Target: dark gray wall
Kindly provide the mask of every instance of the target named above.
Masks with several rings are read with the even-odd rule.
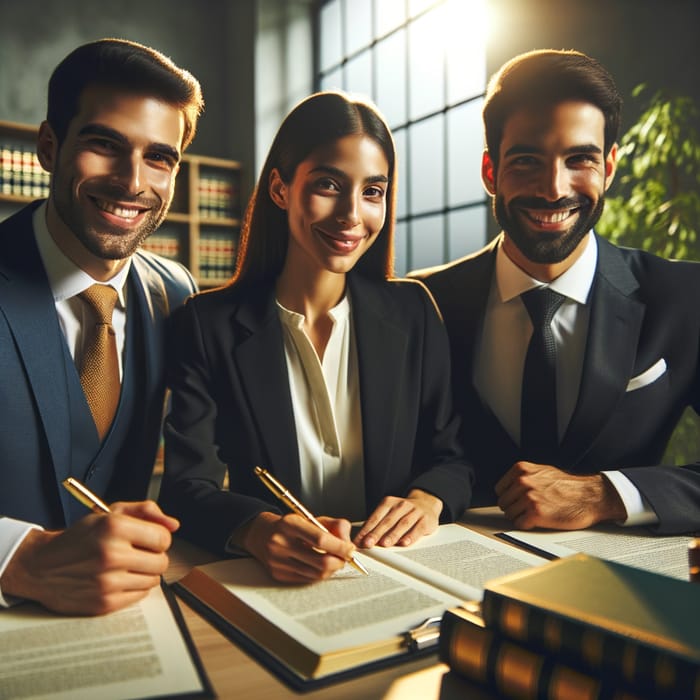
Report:
[[[253,66],[255,31],[255,0],[118,0],[114,2],[97,2],[93,0],[0,0],[0,119],[38,125],[45,115],[47,81],[55,65],[75,47],[85,42],[107,36],[131,39],[155,47],[194,74],[202,84],[206,106],[195,141],[190,148],[191,152],[240,160],[249,174],[254,158],[254,117]]]

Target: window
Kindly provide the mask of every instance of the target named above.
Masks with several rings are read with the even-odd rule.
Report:
[[[396,256],[396,272],[400,275],[412,269],[437,264],[460,257],[481,247],[487,240],[488,201],[481,183],[480,170],[483,135],[481,115],[486,78],[486,43],[487,31],[486,0],[327,0],[318,5],[317,25],[316,89],[340,89],[368,96],[384,114],[395,137],[399,162]]]

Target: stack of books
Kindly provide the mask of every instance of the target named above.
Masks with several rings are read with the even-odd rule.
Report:
[[[23,144],[8,141],[0,144],[0,194],[28,198],[39,198],[48,196],[50,174],[42,169],[42,167],[34,150]]]
[[[482,603],[449,609],[443,616],[440,631],[440,657],[454,672],[493,689],[502,696],[512,698],[659,698],[700,700],[700,585],[583,554],[579,554],[486,582]]]

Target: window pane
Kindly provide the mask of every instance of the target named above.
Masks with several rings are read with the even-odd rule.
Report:
[[[447,260],[453,260],[476,251],[485,245],[487,241],[487,218],[489,214],[488,208],[486,204],[452,212],[448,216],[448,241]]]
[[[348,91],[365,95],[371,99],[372,81],[372,51],[364,51],[356,57],[347,62],[345,69],[345,86]]]
[[[415,119],[443,108],[445,102],[444,95],[445,72],[444,59],[444,33],[442,8],[438,7],[409,25],[409,62],[410,118]]]
[[[485,195],[481,179],[481,159],[484,146],[481,113],[484,101],[480,99],[449,110],[447,114],[448,171],[447,206],[452,206],[482,200]]]
[[[405,30],[401,29],[380,42],[376,46],[376,57],[377,103],[387,120],[390,127],[406,122],[406,37]]]
[[[408,176],[408,166],[406,137],[407,133],[405,128],[400,130],[396,130],[393,134],[397,155],[398,179],[397,218],[403,218],[407,216],[408,208],[408,192],[407,188]]]
[[[404,223],[397,223],[395,230],[395,237],[394,246],[395,254],[394,267],[396,276],[403,276],[408,272],[407,265],[407,225]]]
[[[410,212],[417,213],[439,209],[444,206],[444,116],[441,114],[413,125],[409,129],[410,186]]]
[[[487,11],[484,0],[470,0],[466,3],[462,0],[449,0],[445,9],[446,21],[445,41],[447,56],[447,102],[451,104],[481,94],[485,89],[487,69],[486,64],[486,40],[488,33]]]
[[[338,68],[321,77],[320,84],[320,90],[329,90],[334,89],[343,90],[343,73],[342,68]]]
[[[417,218],[411,221],[411,249],[412,255],[410,263],[412,269],[436,265],[444,262],[444,215]]]
[[[340,4],[340,0],[332,0],[322,6],[320,13],[320,66],[321,70],[326,70],[332,66],[339,64],[342,58],[342,44]]]
[[[405,0],[375,0],[376,37],[381,37],[402,24],[406,20],[405,7]]]
[[[345,0],[343,6],[343,10],[345,29],[345,47],[346,55],[350,55],[363,48],[369,46],[372,40],[372,17],[371,0]]]
[[[436,4],[436,0],[409,0],[409,14],[411,18],[415,16],[432,5]],[[471,2],[471,0],[461,0],[464,2]]]

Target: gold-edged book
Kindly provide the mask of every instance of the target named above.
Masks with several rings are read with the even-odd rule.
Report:
[[[175,584],[176,590],[192,606],[294,688],[310,688],[381,666],[412,658],[417,654],[436,651],[439,619],[444,611],[464,601],[480,598],[486,575],[496,567],[503,573],[542,564],[546,560],[457,525],[445,525],[432,535],[407,548],[374,548],[359,554],[370,575],[365,576],[348,566],[330,579],[313,584],[293,586],[275,583],[257,561],[247,558],[225,560],[196,567]],[[426,620],[433,620],[435,624],[421,627]]]

